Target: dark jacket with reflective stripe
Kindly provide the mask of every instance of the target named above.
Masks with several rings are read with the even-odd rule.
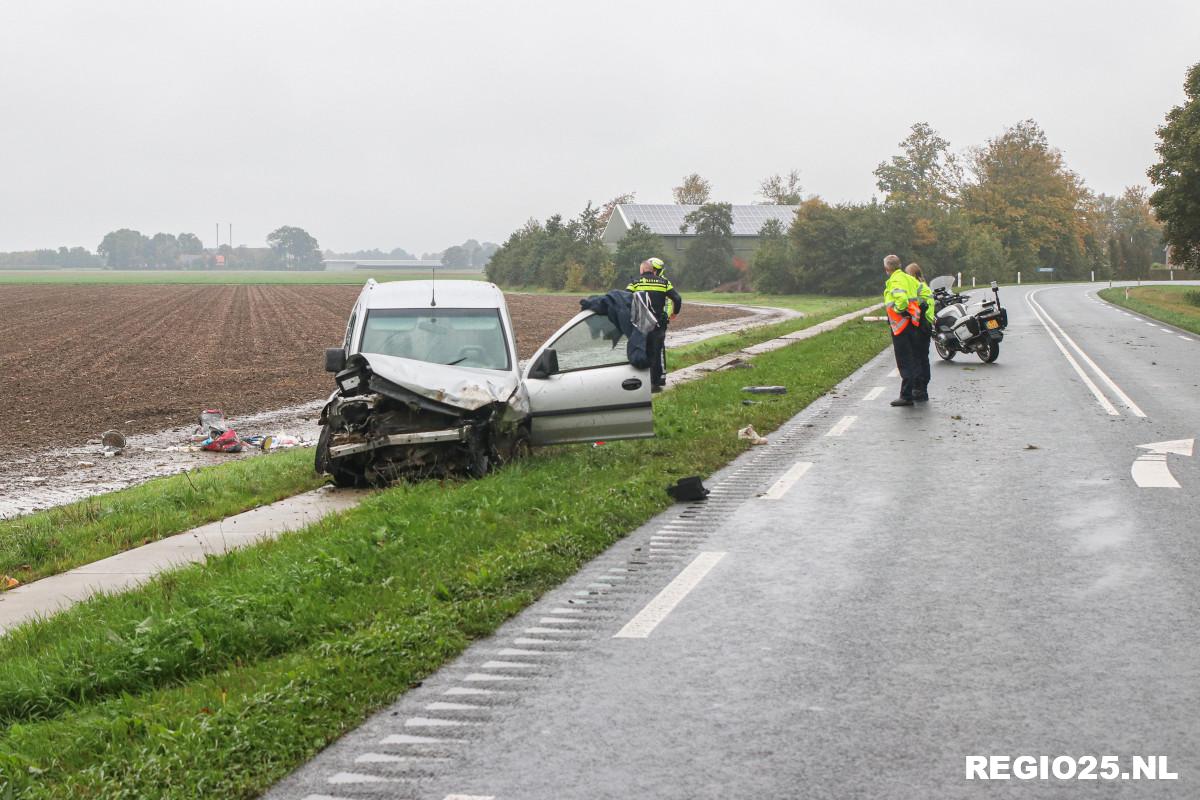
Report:
[[[673,312],[677,314],[683,306],[682,298],[668,278],[650,273],[638,275],[626,288],[631,292],[646,292],[652,308],[659,322],[660,327],[666,325],[669,319],[666,309],[666,302],[669,297],[673,305]]]

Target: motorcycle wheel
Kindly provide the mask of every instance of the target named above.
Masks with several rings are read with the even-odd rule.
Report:
[[[1000,349],[1000,342],[989,338],[982,347],[977,352],[978,357],[985,363],[993,363],[998,357]]]
[[[934,346],[939,357],[946,361],[951,361],[955,356],[955,351],[948,348],[939,340],[935,338],[934,341]]]

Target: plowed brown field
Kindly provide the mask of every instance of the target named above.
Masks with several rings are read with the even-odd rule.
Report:
[[[361,287],[346,285],[314,286],[263,285],[231,286],[3,286],[0,296],[0,454],[85,442],[111,427],[133,434],[193,423],[200,408],[214,407],[234,416],[317,400],[332,391],[332,379],[322,369],[322,349],[340,343],[348,313]],[[578,311],[577,297],[508,295],[521,357],[526,359],[551,333]],[[677,322],[679,328],[740,316],[738,311],[690,305]]]

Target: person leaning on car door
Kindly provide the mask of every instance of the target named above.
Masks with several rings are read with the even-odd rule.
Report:
[[[640,263],[638,277],[628,284],[627,290],[634,293],[644,292],[658,322],[658,326],[647,335],[647,353],[650,359],[652,392],[659,393],[666,384],[665,351],[665,338],[669,321],[677,316],[682,307],[683,300],[668,278],[661,274],[665,264],[658,258],[650,258]],[[669,310],[667,305],[668,299],[672,303]]]

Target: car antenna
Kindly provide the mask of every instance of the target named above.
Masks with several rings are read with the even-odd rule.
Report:
[[[436,307],[436,267],[431,267],[431,273],[432,277],[431,284],[431,301],[430,303],[431,307]]]

